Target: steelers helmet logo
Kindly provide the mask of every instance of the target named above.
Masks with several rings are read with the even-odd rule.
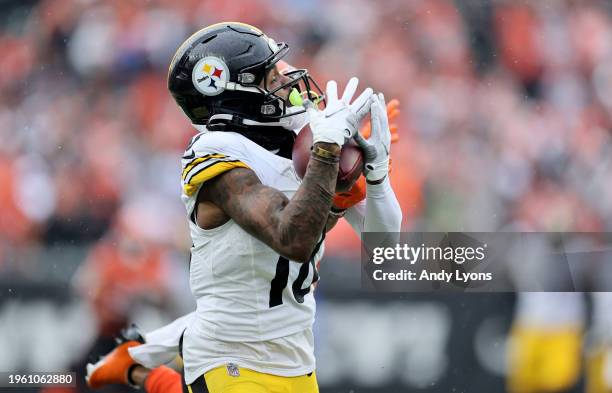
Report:
[[[227,65],[219,58],[209,56],[203,58],[196,63],[192,73],[192,82],[198,91],[207,96],[214,96],[220,94],[225,90],[225,86],[230,77]]]

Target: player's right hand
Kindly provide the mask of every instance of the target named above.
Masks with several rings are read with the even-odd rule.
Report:
[[[334,143],[342,147],[345,142],[355,135],[361,121],[368,113],[372,103],[370,99],[373,93],[371,88],[366,89],[353,101],[351,101],[357,89],[358,79],[354,77],[349,80],[340,100],[338,97],[336,82],[332,80],[327,83],[326,90],[326,106],[324,110],[320,111],[316,109],[313,103],[306,101],[305,106],[310,117],[310,126],[313,137],[313,145],[319,142]]]

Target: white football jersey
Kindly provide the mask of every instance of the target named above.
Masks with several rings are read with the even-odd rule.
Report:
[[[315,303],[312,291],[312,283],[319,279],[314,263],[321,258],[323,250],[322,241],[318,248],[317,254],[311,263],[303,264],[287,260],[265,244],[249,234],[232,220],[212,230],[203,230],[190,219],[190,229],[193,245],[191,250],[190,285],[197,302],[196,318],[185,332],[183,351],[187,384],[194,380],[206,371],[229,362],[261,372],[287,376],[301,375],[314,370],[312,326],[314,321]],[[206,186],[206,181],[230,169],[240,167],[252,169],[263,184],[279,190],[291,199],[300,184],[291,160],[275,155],[239,134],[231,132],[202,132],[193,138],[183,157],[182,166],[183,193],[181,197],[191,218],[199,189]]]

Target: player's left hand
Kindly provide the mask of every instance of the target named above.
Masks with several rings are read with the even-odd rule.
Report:
[[[336,193],[333,200],[333,206],[338,210],[342,210],[350,208],[363,200],[366,196],[366,183],[364,175],[360,177],[349,191]],[[391,135],[391,143],[393,144],[399,140],[398,125],[393,121],[400,113],[400,102],[396,99],[392,99],[386,106],[387,117],[389,121],[389,128]],[[371,121],[367,121],[361,128],[359,132],[368,140],[371,135]],[[389,172],[391,172],[391,165],[389,168]]]
[[[391,143],[395,143],[399,140],[398,125],[397,123],[393,121],[400,113],[400,101],[396,99],[393,99],[387,103],[386,108],[387,117],[389,122],[389,129],[391,133]],[[359,132],[365,139],[369,139],[371,132],[371,121],[367,121],[361,128]]]
[[[367,182],[376,182],[380,181],[387,176],[389,169],[389,159],[391,139],[391,133],[389,127],[389,121],[387,115],[384,94],[380,93],[372,96],[371,117],[372,129],[370,139],[366,141],[361,134],[355,134],[355,140],[364,151],[365,160],[364,171]]]

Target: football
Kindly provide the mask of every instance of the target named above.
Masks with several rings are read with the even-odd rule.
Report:
[[[336,192],[343,192],[348,191],[363,172],[364,159],[362,151],[353,139],[343,146],[341,153],[337,182],[336,187]],[[293,147],[292,156],[293,164],[296,172],[300,179],[305,175],[307,166],[311,155],[312,135],[310,128],[307,124],[300,132],[297,137]]]

